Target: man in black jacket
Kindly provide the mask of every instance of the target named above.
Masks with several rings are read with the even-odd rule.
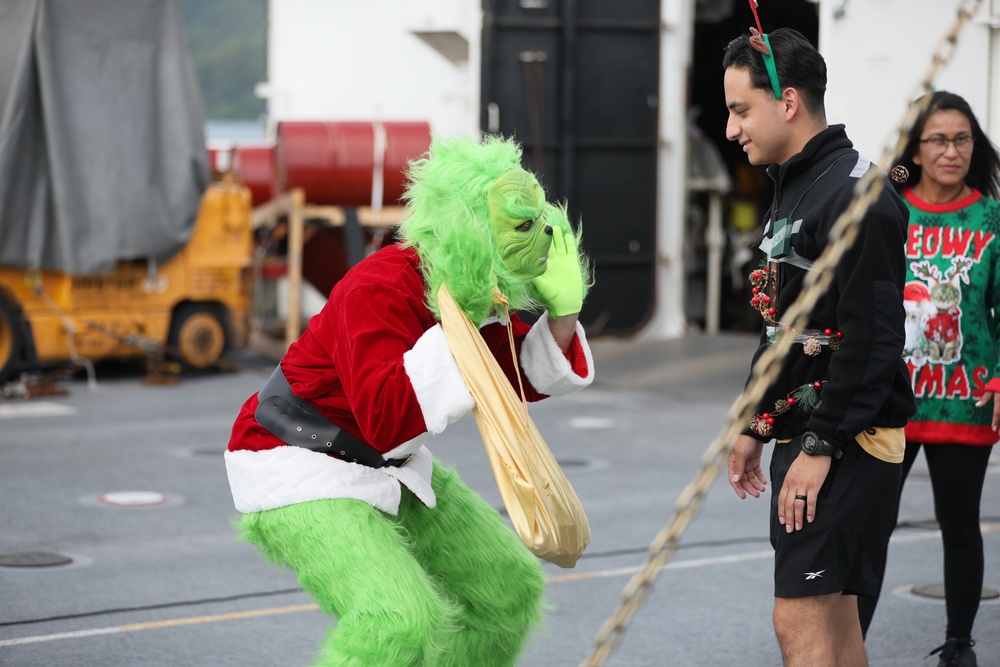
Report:
[[[746,432],[737,439],[729,461],[729,480],[739,498],[758,497],[768,482],[760,464],[764,442],[776,440],[769,471],[774,484],[771,505],[771,541],[775,551],[775,598],[773,621],[786,666],[867,666],[856,596],[878,594],[884,572],[887,546],[893,525],[904,445],[903,428],[916,409],[907,370],[901,356],[905,337],[902,293],[905,274],[904,241],[908,217],[906,207],[888,187],[866,213],[854,246],[843,256],[827,293],[820,298],[804,330],[791,332],[796,340]],[[842,125],[828,126],[825,115],[826,63],[813,46],[795,30],[779,29],[768,35],[741,36],[729,44],[724,57],[726,102],[730,112],[726,138],[739,142],[751,164],[765,165],[776,187],[760,247],[766,263],[750,275],[755,291],[751,302],[765,321],[755,361],[784,327],[782,316],[799,296],[806,276],[827,244],[832,225],[851,202],[858,179],[875,166],[855,150]]]

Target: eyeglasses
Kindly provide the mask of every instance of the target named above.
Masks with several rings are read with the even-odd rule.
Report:
[[[953,142],[957,152],[966,153],[972,150],[975,138],[971,135],[960,135],[951,139],[941,136],[934,136],[927,139],[921,139],[918,143],[927,144],[930,153],[935,154],[944,153],[947,149],[949,144]]]

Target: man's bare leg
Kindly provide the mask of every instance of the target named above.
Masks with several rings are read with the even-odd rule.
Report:
[[[786,667],[867,667],[868,664],[858,618],[856,597],[835,593],[826,595],[800,598],[775,598],[773,622]]]

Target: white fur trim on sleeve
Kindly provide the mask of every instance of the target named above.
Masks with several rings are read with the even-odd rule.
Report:
[[[582,377],[575,374],[570,363],[554,339],[548,325],[548,313],[543,313],[525,337],[521,350],[520,359],[524,374],[537,391],[552,396],[558,396],[571,393],[591,384],[594,378],[594,365],[592,355],[582,326],[577,322],[576,331],[587,365],[587,375]]]
[[[438,324],[425,332],[411,349],[403,355],[404,367],[417,398],[428,432],[437,434],[471,410],[475,403],[450,350],[442,326]]]

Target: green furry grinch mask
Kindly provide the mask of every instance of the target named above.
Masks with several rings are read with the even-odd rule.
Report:
[[[506,296],[512,309],[538,310],[541,300],[531,280],[544,273],[554,226],[579,241],[579,234],[572,231],[564,207],[547,203],[538,180],[520,166],[521,149],[513,140],[488,135],[480,144],[469,138],[435,138],[427,154],[411,163],[407,174],[410,183],[404,195],[407,212],[398,232],[406,245],[416,249],[427,285],[426,301],[433,314],[439,315],[436,295],[441,284],[446,284],[458,304],[476,324],[503,312],[492,299],[495,286]],[[579,261],[585,291],[590,286],[590,268],[581,254]]]
[[[497,249],[505,265],[522,279],[529,280],[544,273],[553,229],[544,223],[544,193],[534,177],[518,166],[506,171],[490,184],[487,193],[488,206]]]

